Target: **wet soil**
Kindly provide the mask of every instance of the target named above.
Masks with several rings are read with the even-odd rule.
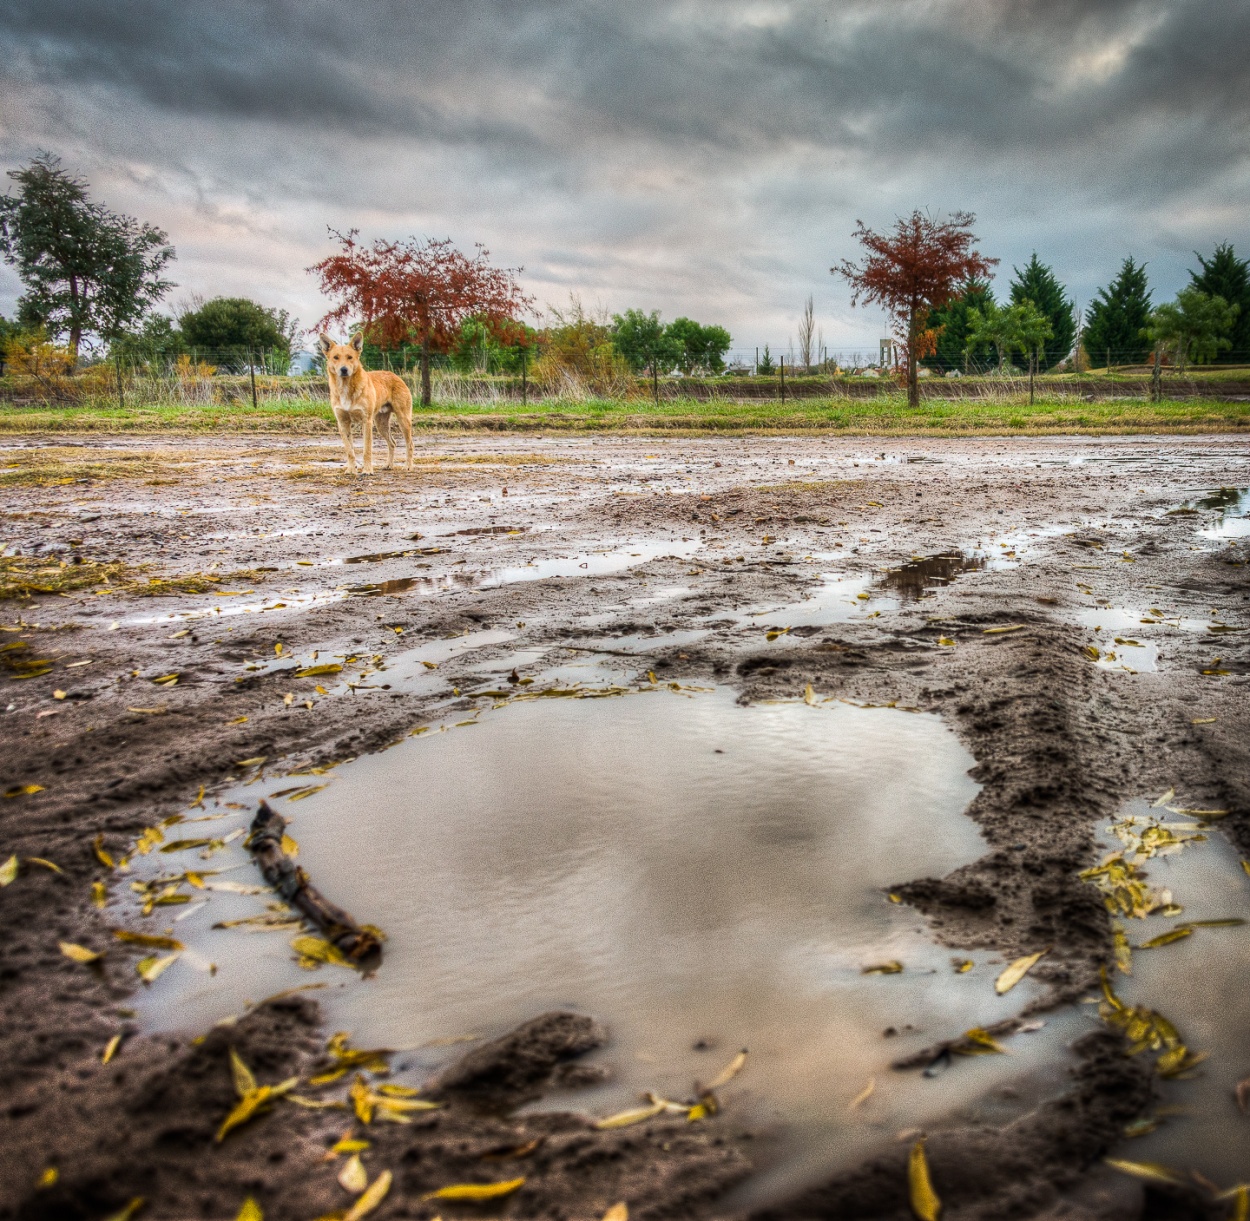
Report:
[[[146,1218],[231,1217],[252,1193],[270,1218],[311,1219],[348,1205],[324,1151],[349,1127],[350,1114],[283,1104],[216,1144],[212,1135],[235,1099],[226,1050],[234,1045],[264,1083],[315,1071],[327,1037],[312,993],[256,1005],[232,1026],[148,1036],[131,1017],[138,950],[109,939],[110,912],[93,906],[91,883],[109,878],[91,843],[122,857],[142,829],[247,774],[237,762],[263,756],[290,772],[378,749],[451,710],[474,708],[472,663],[521,652],[518,679],[589,650],[638,655],[638,676],[733,684],[745,701],[820,694],[940,713],[974,757],[980,790],[969,811],[990,845],[984,857],[944,878],[898,878],[893,889],[951,949],[992,950],[1004,958],[1052,947],[1033,974],[1050,988],[1030,1012],[1082,999],[1111,953],[1111,921],[1096,892],[1076,875],[1098,858],[1098,827],[1128,800],[1174,788],[1188,806],[1231,810],[1218,826],[1243,856],[1250,853],[1250,589],[1246,536],[1203,537],[1221,510],[1171,511],[1219,488],[1250,485],[1245,444],[1220,438],[872,443],[838,440],[585,441],[499,438],[423,443],[418,470],[348,480],[331,443],[135,442],[93,448],[89,481],[41,465],[38,481],[4,489],[5,554],[149,565],[141,579],[225,574],[210,593],[149,597],[101,586],[3,603],[3,670],[0,847],[23,863],[1,895],[6,1175],[0,1177],[0,1217],[96,1219],[144,1196]],[[368,1130],[370,1174],[390,1167],[397,1182],[376,1217],[471,1215],[461,1206],[421,1199],[444,1183],[526,1176],[525,1188],[486,1211],[516,1217],[595,1217],[623,1198],[634,1216],[729,1216],[729,1190],[769,1165],[769,1134],[729,1106],[704,1124],[676,1117],[604,1132],[570,1107],[578,1053],[609,1039],[613,1015],[545,1017],[443,1071],[444,1109]],[[929,1131],[934,1182],[950,1216],[1225,1216],[1198,1186],[1143,1185],[1102,1163],[1155,1093],[1147,1064],[1098,1026],[1078,1041],[1070,1085],[1003,1126],[956,1118]],[[895,1152],[756,1213],[771,1218],[905,1216],[908,1132]],[[415,645],[488,629],[496,642],[443,660],[425,682],[392,682],[384,666]],[[769,632],[770,617],[816,592],[825,573],[864,581],[829,621]],[[1133,639],[1155,645],[1155,670],[1133,670],[1130,645],[1109,644],[1081,616],[1103,608],[1137,615]],[[109,950],[100,964],[84,967],[59,953],[59,940]],[[351,657],[335,680],[297,676],[299,664]],[[514,1109],[556,1088],[560,1110]],[[101,1052],[121,1032],[121,1051],[105,1066]],[[10,470],[38,455],[8,448]]]

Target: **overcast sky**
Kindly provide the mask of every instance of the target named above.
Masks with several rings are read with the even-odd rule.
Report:
[[[174,301],[191,293],[242,295],[290,310],[310,327],[327,308],[305,268],[330,251],[325,229],[357,227],[365,238],[416,235],[486,243],[496,263],[524,266],[523,285],[543,303],[566,303],[570,292],[614,312],[635,306],[727,325],[737,348],[786,345],[809,292],[830,349],[874,345],[883,325],[879,311],[856,309],[828,267],[857,251],[850,235],[858,218],[876,228],[913,209],[974,211],[984,253],[1000,257],[999,286],[1037,249],[1083,305],[1129,254],[1146,261],[1157,301],[1184,285],[1193,254],[1226,239],[1250,255],[1250,5],[1243,0],[830,0],[634,0],[327,3],[305,0],[5,0],[0,28],[0,160],[10,169],[46,148],[87,177],[98,199],[167,230],[176,249]],[[11,268],[0,269],[0,311],[9,313],[20,288]]]

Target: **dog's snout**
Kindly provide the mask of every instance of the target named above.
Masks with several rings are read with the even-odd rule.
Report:
[[[347,365],[342,365],[339,370],[340,376],[344,377],[349,376],[350,370]]]

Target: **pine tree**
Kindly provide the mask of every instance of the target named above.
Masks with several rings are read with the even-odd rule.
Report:
[[[1107,288],[1101,289],[1087,311],[1083,335],[1083,343],[1092,367],[1105,367],[1109,357],[1112,364],[1131,364],[1145,362],[1149,348],[1142,335],[1151,311],[1151,301],[1146,279],[1146,264],[1137,266],[1131,256],[1124,262],[1118,275]]]
[[[1028,301],[1049,321],[1052,335],[1045,343],[1038,364],[1042,370],[1052,368],[1068,357],[1072,350],[1076,334],[1075,304],[1065,296],[1065,288],[1057,279],[1049,266],[1042,264],[1035,251],[1024,270],[1013,267],[1014,277],[1010,285],[1010,296],[1012,305],[1021,305]]]
[[[960,294],[944,306],[929,313],[925,328],[938,331],[935,351],[921,362],[930,367],[944,371],[974,369],[994,363],[997,359],[991,345],[983,344],[967,350],[970,325],[969,310],[982,310],[994,300],[987,282],[974,279],[966,282]]]
[[[1232,346],[1215,357],[1216,363],[1245,363],[1250,361],[1250,262],[1237,258],[1231,243],[1218,245],[1209,261],[1195,252],[1202,269],[1202,273],[1190,272],[1192,286],[1209,295],[1222,297],[1229,305],[1237,305],[1240,310],[1227,337]]]

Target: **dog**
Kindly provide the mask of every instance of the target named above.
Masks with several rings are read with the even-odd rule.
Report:
[[[413,469],[412,398],[408,385],[397,375],[388,371],[369,371],[364,368],[360,356],[364,336],[357,332],[348,344],[338,344],[326,334],[319,335],[319,343],[325,358],[331,405],[345,449],[349,473],[356,474],[355,456],[351,436],[352,421],[362,422],[364,447],[362,468],[365,475],[373,475],[372,445],[375,422],[380,424],[388,451],[387,470],[393,466],[395,449],[390,427],[392,415],[397,418],[406,441],[408,472]]]

